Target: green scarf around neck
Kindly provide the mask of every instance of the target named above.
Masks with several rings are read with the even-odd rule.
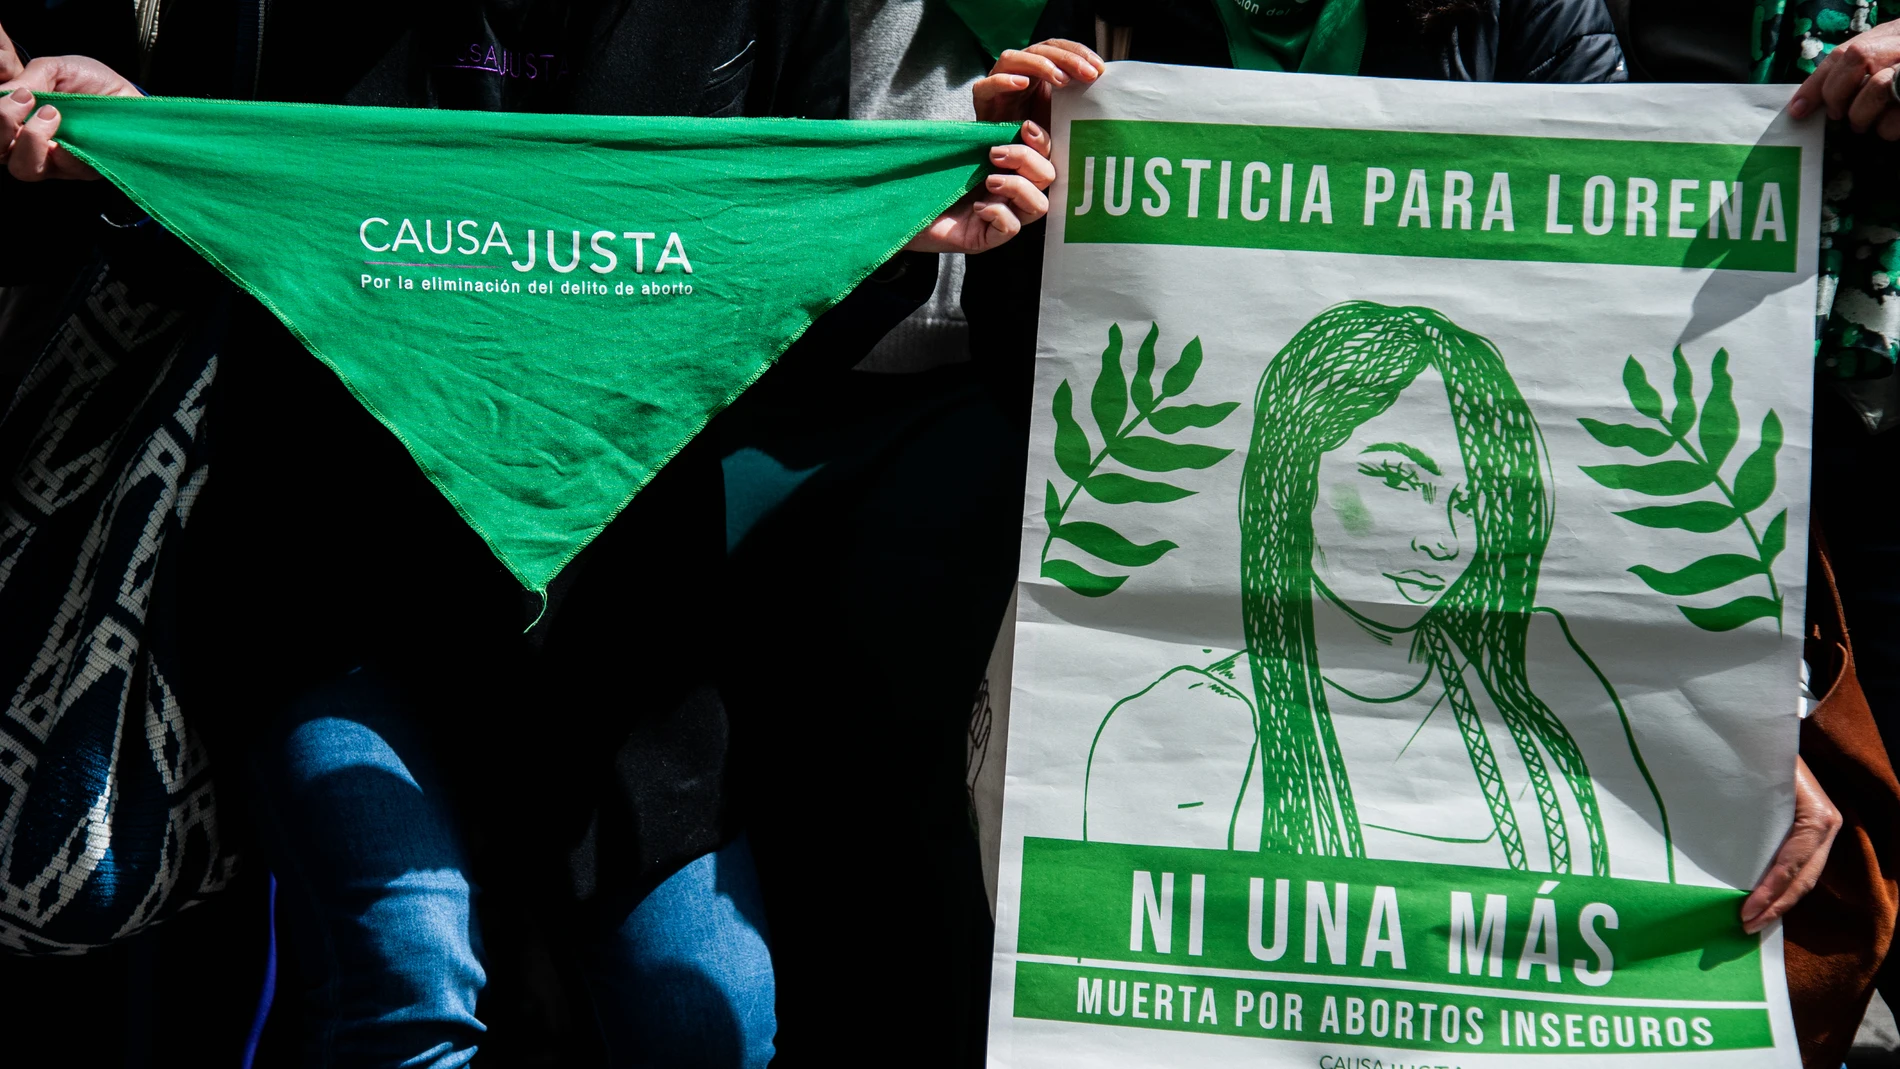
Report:
[[[1005,50],[1025,48],[1033,42],[1034,32],[1048,0],[943,0],[966,25],[991,57],[1000,57]]]
[[[1359,72],[1367,35],[1367,17],[1363,0],[1212,0],[1226,30],[1231,58],[1236,69],[1354,75]]]
[[[605,117],[44,95],[64,116],[57,140],[269,309],[405,447],[418,465],[525,588],[539,593],[668,461],[822,315],[988,173],[987,148],[1013,139],[1014,128],[997,124]]]
[[[1352,75],[1358,74],[1367,36],[1367,17],[1363,0],[1213,0],[1225,30],[1234,67],[1240,69]],[[1047,0],[945,0],[993,57],[1029,45]]]

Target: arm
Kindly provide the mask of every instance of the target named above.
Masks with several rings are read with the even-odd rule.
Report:
[[[1033,377],[1043,250],[1039,221],[1026,238],[969,261],[961,301],[971,329],[971,352],[980,377],[1019,432],[1026,430]],[[1008,51],[973,89],[977,116],[985,120],[1022,122],[1023,138],[1047,149],[1050,96],[1060,84],[1092,82],[1105,71],[1105,62],[1091,50],[1072,41],[1049,40],[1020,51]]]
[[[961,201],[906,247],[914,251],[982,253],[1002,245],[1047,214],[1049,206],[1045,191],[1055,178],[1048,131],[1050,99],[1054,89],[1073,83],[1088,84],[1100,76],[1106,65],[1091,49],[1071,41],[1049,40],[1022,50],[1006,50],[987,76],[973,86],[975,111],[980,121],[1021,123],[1018,144],[993,146],[989,159],[999,173],[987,177],[984,188]]]

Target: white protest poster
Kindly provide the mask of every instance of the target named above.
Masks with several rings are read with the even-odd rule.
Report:
[[[1010,711],[989,1058],[993,1066],[1267,1066],[1798,1065],[1776,930],[1745,936],[1737,912],[1791,820],[1805,577],[1820,128],[1782,115],[1784,87],[1459,85],[1114,64],[1096,86],[1058,93],[1054,129],[1060,174],[1049,224]]]

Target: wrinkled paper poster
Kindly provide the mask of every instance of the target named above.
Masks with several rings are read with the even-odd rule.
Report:
[[[1062,177],[1049,224],[1008,751],[991,1048],[997,1066],[1556,1066],[1677,1059],[1728,1066],[1796,1065],[1777,931],[1745,936],[1737,909],[1789,825],[1800,691],[1818,211],[1818,123],[1792,124],[1779,87],[1450,85],[1116,64],[1096,87],[1060,95],[1054,118]]]

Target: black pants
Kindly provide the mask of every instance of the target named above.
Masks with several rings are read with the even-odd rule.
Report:
[[[855,373],[820,389],[764,395],[732,421],[727,466],[734,609],[725,683],[735,725],[736,777],[764,891],[777,977],[780,1065],[981,1065],[983,1058],[992,931],[964,780],[966,730],[1015,572],[1020,529],[1023,443],[968,374],[957,370],[896,377]]]

